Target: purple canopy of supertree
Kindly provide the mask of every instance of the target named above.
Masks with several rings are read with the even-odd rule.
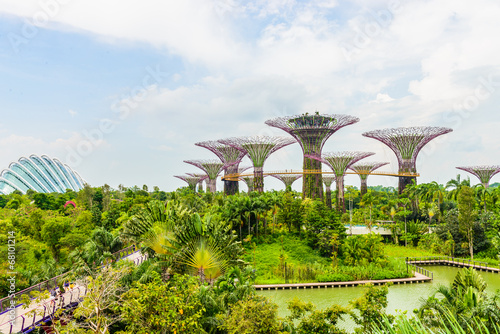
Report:
[[[207,174],[208,178],[207,185],[209,191],[215,193],[216,191],[216,181],[219,174],[224,168],[225,164],[219,161],[215,160],[185,160],[184,162],[195,166],[203,170]]]
[[[347,170],[350,166],[362,159],[375,154],[376,153],[370,152],[342,151],[344,152],[333,152],[323,153],[322,157],[312,156],[308,156],[314,159],[318,160],[324,163],[330,167],[333,171],[336,177],[336,182],[338,195],[337,199],[338,203],[337,208],[342,209],[345,213],[344,192],[344,177]]]
[[[217,141],[205,141],[201,142],[195,143],[195,145],[206,148],[218,156],[225,165],[224,170],[224,175],[233,174],[237,173],[239,164],[246,154],[246,152],[243,152],[232,146],[221,143]],[[228,180],[224,180],[224,191],[226,195],[233,195],[239,191],[238,181]]]
[[[337,131],[343,127],[359,122],[359,118],[353,116],[340,114],[320,114],[316,111],[313,115],[308,113],[300,115],[280,117],[266,121],[266,124],[286,131],[298,141],[302,148],[304,156],[303,165],[303,170],[321,170],[321,162],[307,157],[307,155],[321,156],[323,147],[327,139]],[[302,195],[303,198],[322,198],[323,194],[322,181],[322,173],[310,173],[304,175]]]
[[[303,176],[302,174],[282,174],[284,175],[276,174],[271,175],[271,176],[283,182],[285,186],[286,191],[291,191],[291,187],[292,185],[295,181]]]
[[[195,192],[196,190],[196,186],[202,179],[201,177],[188,175],[184,175],[180,176],[176,175],[174,177],[178,178],[188,183],[189,188]]]
[[[488,188],[491,178],[496,174],[500,172],[500,166],[498,165],[492,165],[490,166],[483,165],[479,166],[475,166],[455,167],[458,169],[463,170],[472,174],[479,178],[480,181],[484,187],[484,188]]]
[[[361,186],[360,190],[361,192],[361,196],[362,196],[367,193],[367,178],[370,173],[379,168],[390,163],[386,162],[360,162],[350,166],[350,169],[357,173],[358,173],[359,176],[361,181]]]
[[[406,173],[411,174],[416,173],[416,159],[421,149],[431,140],[439,136],[454,131],[450,128],[442,127],[421,126],[419,127],[407,127],[391,128],[380,130],[376,130],[363,133],[363,136],[375,139],[387,145],[396,154],[398,161],[400,174]],[[411,183],[415,176],[407,176],[403,175],[399,177],[399,192],[401,193],[407,185]]]
[[[271,154],[288,145],[295,143],[295,140],[290,138],[280,137],[258,136],[253,136],[249,137],[237,137],[219,140],[220,143],[234,147],[248,155],[253,164],[254,170],[254,189],[258,192],[263,192],[264,185],[263,180],[263,166],[266,160]]]

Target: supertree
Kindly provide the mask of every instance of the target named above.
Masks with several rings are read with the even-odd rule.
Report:
[[[302,174],[286,174],[282,175],[276,174],[274,174],[270,176],[272,176],[281,181],[285,184],[285,191],[291,191],[291,187],[294,182],[301,177],[302,177]]]
[[[198,190],[200,193],[203,189],[203,181],[207,179],[209,177],[205,174],[189,173],[185,173],[189,176],[196,177],[200,178],[199,179],[198,186]]]
[[[330,209],[332,208],[331,193],[331,186],[334,181],[335,181],[336,177],[335,175],[323,175],[322,180],[325,186],[326,190],[326,204]]]
[[[415,176],[411,175],[416,173],[416,160],[419,152],[425,145],[433,139],[439,136],[454,131],[450,128],[442,127],[433,127],[421,126],[419,127],[407,127],[391,128],[380,130],[376,130],[363,133],[363,136],[372,138],[378,140],[390,147],[397,156],[399,167],[399,174],[410,174],[408,175],[399,175],[399,193],[402,193],[406,186],[415,180]]]
[[[205,179],[203,177],[197,176],[186,175],[178,176],[176,175],[175,177],[180,179],[188,183],[188,187],[194,192],[196,191],[196,186],[200,181],[201,180]]]
[[[336,177],[337,195],[337,208],[345,213],[344,192],[344,176],[348,168],[353,164],[362,159],[375,154],[376,153],[370,152],[357,152],[345,151],[343,152],[335,152],[323,153],[322,157],[310,156],[311,158],[316,159],[324,163],[330,167],[333,171]]]
[[[254,191],[254,175],[246,175],[241,177],[243,181],[244,181],[248,188],[248,193],[250,193]],[[266,177],[269,175],[265,175],[262,177]]]
[[[334,114],[327,114],[321,115],[317,112],[314,114],[309,114],[281,117],[269,120],[265,122],[268,125],[284,130],[296,139],[301,146],[304,154],[303,163],[303,170],[321,170],[321,163],[317,160],[307,157],[310,156],[316,156],[321,157],[322,149],[327,139],[341,128],[358,122],[359,118],[350,115]],[[322,173],[305,173],[303,181],[302,198],[323,198]]]
[[[367,178],[370,173],[379,168],[390,163],[386,162],[361,162],[351,166],[350,169],[357,173],[358,173],[359,176],[361,181],[361,186],[360,190],[361,196],[362,196],[367,193]]]
[[[229,145],[223,144],[217,141],[205,141],[201,142],[195,143],[195,145],[206,148],[218,156],[225,165],[224,172],[224,176],[230,174],[234,174],[238,172],[238,168],[239,164],[246,154],[246,153],[239,150]],[[224,191],[226,195],[231,195],[235,194],[239,191],[238,182],[237,180],[224,180]]]
[[[223,144],[229,145],[236,148],[241,151],[247,153],[253,164],[254,170],[254,190],[258,192],[263,192],[264,183],[263,182],[263,166],[266,160],[271,154],[288,145],[295,143],[295,140],[290,138],[262,136],[254,136],[250,137],[237,137],[219,140]]]
[[[485,189],[489,187],[489,183],[492,177],[496,174],[500,172],[500,166],[496,165],[488,166],[481,165],[483,166],[476,166],[456,167],[456,168],[470,173],[474,175],[478,178]]]
[[[195,166],[203,170],[207,174],[208,178],[207,183],[208,191],[215,193],[216,191],[216,183],[217,177],[224,167],[224,163],[216,160],[185,160],[184,162]]]

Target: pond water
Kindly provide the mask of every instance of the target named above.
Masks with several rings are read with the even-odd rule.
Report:
[[[421,303],[421,299],[430,296],[440,284],[447,285],[451,283],[459,269],[455,267],[441,266],[426,266],[424,267],[434,273],[434,280],[429,283],[424,283],[400,285],[394,285],[389,288],[388,301],[386,312],[394,315],[401,311],[407,311],[410,316],[414,309],[418,308]],[[278,312],[280,317],[288,316],[287,302],[296,297],[305,302],[311,302],[321,309],[337,304],[343,306],[347,306],[349,301],[357,298],[362,295],[364,287],[344,287],[342,288],[302,289],[296,290],[281,290],[257,291],[258,294],[268,297],[279,306]],[[498,289],[500,289],[500,274],[496,273],[479,272],[488,285],[487,292],[492,294]],[[354,325],[351,321],[346,321],[342,327],[349,329],[353,329]]]

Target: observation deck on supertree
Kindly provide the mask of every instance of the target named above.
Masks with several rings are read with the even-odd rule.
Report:
[[[325,143],[328,138],[341,128],[358,122],[359,118],[350,115],[334,114],[327,114],[321,115],[317,112],[314,114],[309,114],[281,117],[269,120],[265,122],[267,125],[275,127],[287,132],[297,140],[301,146],[304,154],[303,163],[303,170],[321,170],[321,162],[307,156],[316,156],[321,157],[322,150]],[[323,198],[322,176],[321,172],[316,174],[304,174],[303,181],[302,198]]]
[[[254,190],[258,192],[263,192],[264,185],[263,178],[263,166],[266,160],[271,154],[288,145],[295,143],[295,140],[290,138],[280,137],[258,136],[251,137],[237,137],[219,140],[219,142],[236,148],[242,152],[245,152],[249,157],[253,164],[254,170]]]
[[[196,186],[203,178],[196,176],[185,175],[179,176],[175,175],[174,177],[178,178],[188,183],[188,187],[194,192],[196,191]]]
[[[371,172],[385,165],[390,164],[387,162],[360,162],[358,163],[353,165],[349,168],[358,174],[360,178],[361,182],[360,192],[361,196],[362,196],[367,193],[367,178]]]
[[[206,141],[202,142],[195,143],[195,145],[206,148],[218,156],[221,161],[225,164],[224,175],[238,173],[239,164],[246,154],[246,153],[239,150],[229,145],[223,144],[217,141]],[[226,195],[231,195],[236,194],[239,190],[238,181],[228,180],[224,180],[224,191]]]
[[[387,145],[397,156],[399,167],[399,173],[403,174],[411,174],[406,176],[399,176],[399,193],[402,193],[406,186],[412,182],[412,179],[416,179],[412,174],[416,173],[416,159],[421,149],[429,142],[433,139],[439,136],[454,131],[450,128],[440,127],[420,126],[422,127],[407,127],[391,128],[380,130],[376,130],[363,133],[363,136],[375,139]]]
[[[207,184],[209,192],[216,193],[216,183],[217,177],[225,166],[222,162],[215,160],[185,160],[184,162],[195,166],[203,170],[207,174],[208,178]]]
[[[330,167],[334,173],[336,177],[336,183],[338,195],[337,198],[337,209],[345,212],[344,193],[344,177],[347,170],[350,166],[362,159],[375,154],[376,153],[370,152],[360,152],[344,151],[342,152],[333,152],[323,153],[322,157],[310,156],[312,158],[320,161],[324,163]]]
[[[323,175],[322,180],[325,186],[326,192],[326,204],[330,210],[332,208],[331,193],[331,186],[334,181],[335,181],[336,177],[337,176],[331,175]]]
[[[276,174],[274,175],[270,175],[272,176],[279,180],[283,182],[285,186],[285,191],[291,191],[291,187],[292,185],[295,181],[303,176],[302,174],[292,174],[282,175]]]
[[[456,167],[456,168],[470,173],[474,175],[478,178],[485,189],[489,187],[489,183],[492,177],[496,174],[500,172],[500,166],[498,165],[492,165],[490,166],[482,165],[480,166],[474,166]]]

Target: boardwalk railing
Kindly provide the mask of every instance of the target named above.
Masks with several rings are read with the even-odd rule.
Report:
[[[430,270],[425,269],[407,261],[406,263],[407,267],[407,273],[409,267],[413,269],[412,270],[413,272],[417,272],[421,274],[430,278],[433,280],[433,272],[429,271]]]
[[[42,304],[35,309],[24,314],[18,316],[14,319],[0,325],[3,328],[7,323],[9,327],[9,334],[14,333],[26,333],[30,332],[38,325],[43,322],[45,322],[54,317],[56,311],[61,308],[71,308],[77,305],[83,298],[86,293],[86,287],[76,287],[63,295],[62,295],[55,299],[53,299]]]
[[[14,294],[0,299],[0,314],[6,312],[11,305],[11,299],[16,300],[16,301],[20,300],[22,295],[28,294],[31,298],[31,292],[36,291],[40,292],[47,290],[52,290],[61,285],[65,286],[69,286],[69,280],[68,276],[73,271],[69,271],[59,275],[37,284],[29,287]],[[112,254],[112,261],[117,261],[135,252],[136,247],[133,245],[126,248],[116,252]]]
[[[451,265],[461,267],[472,267],[479,270],[495,272],[500,273],[500,269],[494,267],[486,262],[467,259],[463,259],[459,258],[442,256],[444,257],[410,257],[406,258],[406,263],[419,264],[432,264]]]

